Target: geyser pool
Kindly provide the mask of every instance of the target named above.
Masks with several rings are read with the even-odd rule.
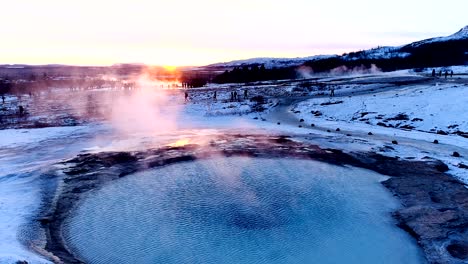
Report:
[[[379,182],[385,177],[376,173],[358,168],[340,167],[310,160],[230,157],[209,159],[176,164],[133,174],[113,182],[91,192],[82,200],[72,216],[64,224],[64,235],[68,245],[80,258],[89,263],[423,263],[424,259],[415,242],[403,231],[396,227],[390,213],[398,207],[398,203]]]

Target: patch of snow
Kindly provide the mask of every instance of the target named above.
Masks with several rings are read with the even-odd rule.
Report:
[[[72,126],[68,127],[54,127],[38,129],[12,129],[0,130],[0,135],[1,139],[0,144],[0,148],[11,147],[16,147],[20,145],[24,145],[28,144],[35,143],[49,139],[59,138],[70,133],[76,133],[85,132],[89,128],[84,126]]]
[[[25,260],[29,263],[51,263],[35,253],[20,242],[23,236],[29,237],[29,234],[22,234],[23,227],[32,221],[39,209],[42,194],[41,190],[44,184],[48,184],[43,178],[41,170],[65,158],[78,154],[89,142],[89,133],[95,133],[99,131],[98,127],[56,127],[52,128],[28,129],[16,129],[0,130],[0,216],[0,263],[14,263]]]
[[[13,178],[5,180],[0,177],[0,237],[0,263],[15,263],[19,260],[24,260],[30,263],[50,263],[27,249],[18,241],[18,231],[37,210],[39,206],[38,202],[40,195],[40,189],[34,181],[36,179],[26,178]]]

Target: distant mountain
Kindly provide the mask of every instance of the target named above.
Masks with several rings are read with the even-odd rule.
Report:
[[[450,36],[432,38],[415,42],[405,45],[397,47],[383,47],[357,52],[352,52],[339,57],[340,63],[349,64],[353,64],[352,61],[359,62],[365,65],[371,63],[376,65],[384,70],[389,70],[413,68],[434,67],[457,65],[461,65],[468,62],[468,25]],[[311,61],[305,64],[313,64]]]
[[[457,32],[449,36],[432,38],[416,42],[409,44],[410,46],[415,47],[416,47],[427,44],[439,42],[444,42],[451,41],[464,40],[468,39],[468,26],[466,26]]]
[[[396,47],[379,47],[367,50],[347,53],[340,55],[322,55],[300,58],[257,58],[212,64],[204,67],[218,70],[231,69],[238,67],[263,65],[266,69],[297,67],[303,65],[310,66],[316,72],[327,71],[340,66],[354,67],[364,65],[364,66],[374,64],[378,67],[384,70],[392,70],[405,68],[434,67],[454,65],[459,65],[468,63],[468,26],[449,36],[432,38]]]
[[[287,59],[269,58],[261,58],[208,65],[205,68],[222,72],[212,80],[218,83],[241,82],[248,82],[284,79],[301,78],[304,74],[298,74],[298,67],[303,66],[307,66],[307,77],[312,73],[325,73],[330,72],[344,74],[357,71],[362,72],[372,72],[377,69],[383,71],[391,71],[405,69],[416,69],[433,68],[457,65],[468,65],[468,25],[456,33],[450,36],[433,38],[420,41],[397,47],[379,47],[367,50],[347,53],[340,56],[338,55],[317,56],[302,58]]]
[[[264,67],[270,69],[276,67],[281,67],[279,68],[286,67],[297,66],[302,64],[308,61],[318,60],[332,57],[336,57],[338,55],[318,55],[316,56],[305,57],[291,58],[256,58],[226,62],[211,64],[204,67],[209,68],[227,68],[247,66],[260,65],[264,65]]]

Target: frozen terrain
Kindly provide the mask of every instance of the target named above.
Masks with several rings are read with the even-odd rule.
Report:
[[[25,260],[31,263],[44,263],[48,262],[30,251],[34,245],[38,237],[32,235],[25,226],[33,219],[38,212],[44,192],[53,191],[53,186],[42,173],[48,166],[65,158],[74,156],[83,148],[87,147],[86,139],[89,139],[90,132],[95,133],[98,129],[92,130],[82,127],[61,127],[57,128],[47,128],[32,130],[0,130],[0,145],[0,227],[0,263],[14,263],[18,260]],[[21,244],[21,241],[27,241],[26,245]]]
[[[467,93],[468,85],[446,83],[429,85],[412,85],[396,90],[379,92],[378,89],[375,93],[352,96],[343,96],[313,99],[301,103],[292,111],[301,111],[301,116],[313,121],[312,116],[319,116],[318,112],[311,114],[311,112],[318,111],[322,114],[318,117],[330,121],[341,121],[349,123],[361,123],[378,126],[414,130],[433,133],[438,132],[446,134],[465,133],[468,129],[468,121],[465,116],[468,100]],[[335,94],[340,95],[340,89]]]
[[[465,167],[468,163],[468,139],[464,136],[468,130],[467,117],[468,84],[463,76],[450,79],[427,79],[427,73],[420,75],[405,71],[381,74],[339,76],[322,76],[311,80],[262,82],[246,85],[235,84],[213,85],[189,91],[190,100],[185,103],[181,90],[170,93],[165,99],[163,108],[157,108],[158,112],[172,114],[152,116],[158,121],[147,122],[143,119],[134,119],[135,115],[145,117],[151,108],[143,108],[145,115],[138,111],[128,113],[128,121],[134,127],[141,125],[142,130],[120,131],[121,123],[114,123],[97,113],[79,119],[79,114],[88,104],[88,94],[112,94],[112,91],[84,91],[73,94],[73,104],[64,104],[57,100],[71,96],[60,91],[39,100],[25,96],[21,99],[28,102],[32,121],[24,120],[25,127],[38,121],[49,126],[83,124],[78,126],[26,129],[10,129],[0,130],[0,222],[0,263],[14,263],[18,260],[26,260],[30,263],[44,263],[48,261],[29,250],[31,240],[38,239],[24,227],[34,221],[42,199],[55,183],[42,174],[51,165],[80,153],[113,150],[127,150],[158,146],[195,136],[209,137],[213,134],[228,132],[271,133],[292,135],[295,140],[313,142],[321,146],[340,149],[346,152],[359,151],[372,151],[393,157],[397,156],[403,159],[422,160],[429,158],[440,159],[451,168],[448,173],[468,183],[468,171]],[[104,113],[112,100],[92,101]],[[124,101],[137,110],[143,101]],[[237,89],[240,99],[230,100],[231,89]],[[7,103],[16,106],[16,98],[11,97]],[[330,88],[335,88],[335,97],[329,98]],[[244,89],[248,89],[248,99],[243,98]],[[256,96],[263,96],[261,100],[250,100]],[[217,91],[217,100],[213,99],[213,91]],[[454,152],[460,153],[460,157],[453,156]]]
[[[381,150],[401,157],[416,158],[422,158],[428,156],[443,160],[453,169],[452,173],[467,183],[468,179],[467,171],[464,167],[467,163],[466,159],[468,144],[468,122],[466,115],[468,100],[468,84],[463,81],[458,83],[450,79],[427,84],[406,85],[395,89],[388,90],[379,86],[371,86],[367,88],[363,85],[334,86],[335,92],[335,97],[326,96],[310,99],[299,103],[293,107],[287,109],[299,119],[304,119],[304,126],[310,127],[312,123],[316,128],[331,135],[356,136],[371,141],[384,141]],[[452,151],[463,153],[460,157],[452,157]],[[368,89],[369,92],[359,92],[360,89]],[[393,139],[399,144],[392,144]],[[433,144],[435,139],[440,144]],[[368,135],[369,131],[373,135]]]

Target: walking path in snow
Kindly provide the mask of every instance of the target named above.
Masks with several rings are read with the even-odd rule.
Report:
[[[422,79],[421,81],[407,86],[387,86],[383,88],[367,87],[359,89],[337,89],[333,98],[328,95],[317,95],[282,99],[277,107],[263,117],[274,124],[280,122],[280,126],[288,125],[303,133],[318,134],[322,137],[313,137],[317,140],[336,148],[342,148],[346,151],[357,151],[362,149],[373,150],[381,154],[412,159],[421,159],[428,157],[441,160],[449,166],[451,174],[468,184],[468,169],[460,168],[460,164],[468,164],[468,139],[457,135],[442,135],[420,131],[377,126],[356,121],[333,119],[321,116],[315,117],[310,111],[321,111],[328,106],[317,107],[317,102],[348,100],[350,95],[354,98],[361,97],[366,99],[373,98],[375,94],[380,95],[387,92],[398,93],[407,92],[411,97],[415,94],[410,92],[418,91],[423,88],[434,87],[440,80]],[[440,99],[450,106],[452,100],[457,98],[466,101],[468,100],[468,87],[463,79],[460,83],[449,80],[449,84],[444,84],[446,95]],[[458,102],[458,108],[453,112],[441,113],[446,115],[448,120],[451,116],[462,120],[464,127],[468,126],[464,111],[467,103]],[[353,104],[349,107],[338,104],[332,107],[342,107],[341,111],[351,114],[356,111]],[[396,97],[392,103],[399,104],[401,99],[408,99],[401,96],[400,98]],[[452,157],[453,152],[458,152],[461,157]],[[328,111],[329,116],[334,116],[334,111]],[[434,140],[438,140],[439,144],[433,144]],[[430,121],[442,123],[442,120]],[[455,86],[455,91],[449,90]],[[395,139],[398,144],[392,144]],[[462,86],[457,89],[457,85]],[[416,104],[418,99],[414,99]],[[326,136],[325,141],[322,136]],[[385,109],[386,105],[381,107]]]

